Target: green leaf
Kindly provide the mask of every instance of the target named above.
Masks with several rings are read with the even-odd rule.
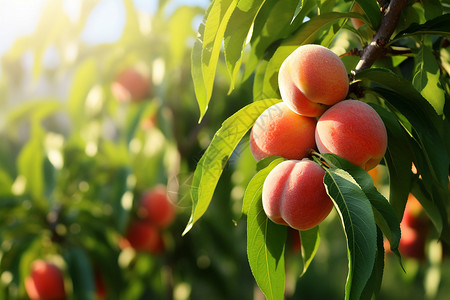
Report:
[[[268,166],[262,169],[252,178],[248,184],[244,194],[243,200],[242,213],[245,217],[247,215],[250,205],[254,200],[254,199],[258,199],[262,197],[262,190],[264,182],[267,176],[270,172],[274,168],[280,163],[286,159],[282,158],[278,158],[270,162]]]
[[[374,0],[357,0],[355,1],[359,4],[366,15],[370,23],[368,23],[374,30],[378,29],[379,26],[381,21],[381,13],[380,8],[378,4],[378,1]]]
[[[198,36],[194,43],[191,54],[191,74],[193,81],[195,93],[198,104],[200,110],[200,114],[199,123],[207,110],[208,103],[206,87],[203,79],[202,62],[201,63],[202,51],[202,42],[205,28],[206,16],[205,16],[202,23],[199,26],[198,32]]]
[[[313,17],[308,21],[302,24],[294,35],[282,43],[277,49],[267,65],[264,76],[262,87],[262,94],[268,97],[279,97],[278,88],[278,72],[283,61],[297,48],[302,45],[314,42],[316,35],[324,26],[341,19],[350,18],[359,18],[361,14],[355,13],[350,13],[331,12]]]
[[[385,197],[380,193],[378,191],[374,185],[371,176],[362,168],[353,164],[346,160],[331,153],[327,153],[322,155],[326,160],[332,163],[336,167],[344,170],[350,174],[360,187],[370,202],[374,211],[374,215],[376,223],[390,242],[391,250],[399,256],[398,247],[401,235],[400,228],[400,220],[397,216],[396,213]]]
[[[413,79],[413,85],[429,103],[433,106],[438,115],[442,116],[445,102],[445,93],[440,82],[440,69],[431,48],[425,45],[422,45],[419,50],[415,58],[415,67]]]
[[[86,253],[82,248],[78,247],[70,247],[65,255],[65,259],[68,266],[68,270],[72,281],[74,293],[77,299],[84,299],[88,300],[90,299],[95,300],[95,283],[92,265]]]
[[[254,70],[257,65],[264,57],[268,48],[278,40],[284,39],[290,35],[295,28],[297,24],[292,24],[293,20],[297,15],[293,10],[297,7],[299,13],[303,14],[309,8],[304,6],[312,2],[314,6],[316,1],[310,1],[286,0],[282,1],[274,0],[268,0],[261,9],[255,20],[251,42],[251,47],[249,57],[245,69],[244,79],[248,78]],[[305,17],[299,16],[297,17],[302,19]],[[298,21],[295,23],[300,23],[303,21]]]
[[[383,236],[379,228],[377,228],[377,252],[374,267],[371,276],[366,285],[362,293],[361,299],[368,299],[368,300],[372,299],[372,295],[378,295],[381,285],[383,276],[384,268],[385,252],[384,245]]]
[[[386,153],[384,157],[389,173],[389,190],[390,188],[389,199],[390,203],[396,213],[397,218],[401,221],[408,196],[411,189],[412,181],[412,174],[411,169],[413,156],[410,142],[405,131],[393,114],[381,107],[376,105],[372,105],[382,119],[386,127],[388,136],[388,144]]]
[[[447,36],[450,35],[450,14],[444,14],[426,22],[423,24],[419,24],[415,23],[411,25],[406,29],[398,33],[393,39],[391,43],[396,41],[396,40],[410,36],[417,35],[427,34],[436,35],[443,35]]]
[[[279,99],[268,99],[255,102],[246,106],[227,119],[216,133],[211,143],[198,163],[194,174],[191,191],[191,195],[193,203],[191,216],[189,221],[183,234],[186,234],[192,227],[195,222],[204,214],[210,203],[216,186],[224,168],[229,158],[238,144],[252,126],[261,113],[269,107],[279,102]]]
[[[20,153],[17,160],[19,174],[25,178],[26,182],[26,190],[35,200],[39,200],[43,198],[45,189],[44,178],[44,147],[43,142],[45,135],[45,131],[38,125],[34,125],[32,132],[32,136],[29,141],[25,144]]]
[[[301,244],[301,251],[303,263],[303,269],[300,276],[304,275],[308,269],[310,264],[314,258],[316,254],[319,247],[320,242],[319,225],[311,229],[303,231],[299,231]]]
[[[422,181],[416,180],[412,188],[411,192],[414,196],[420,203],[430,218],[440,236],[442,232],[443,228],[443,223],[444,225],[443,219],[446,220],[447,218],[445,211],[446,208],[440,209],[433,200],[433,196],[429,194]],[[441,214],[444,213],[444,215]]]
[[[406,121],[402,118],[398,118],[404,128],[412,127],[411,135],[416,134],[416,140],[421,150],[425,161],[430,170],[434,180],[439,183],[442,187],[446,186],[448,182],[448,174],[449,159],[442,132],[444,127],[442,118],[439,117],[434,109],[412,85],[409,81],[401,78],[389,71],[384,69],[377,69],[376,68],[360,71],[356,76],[356,80],[368,80],[383,86],[381,87],[375,87],[371,89],[387,100],[387,103],[404,116],[408,120]]]
[[[95,59],[88,59],[80,64],[76,70],[74,75],[72,85],[70,89],[68,102],[69,108],[69,112],[73,121],[74,121],[76,127],[80,126],[84,123],[85,109],[85,104],[86,98],[90,90],[95,84],[98,79],[97,77],[98,73],[98,67]]]
[[[234,88],[235,81],[242,62],[242,58],[246,44],[247,38],[254,23],[256,16],[265,2],[265,0],[251,0],[247,1],[240,1],[230,18],[229,23],[225,31],[224,44],[224,50],[225,58],[231,78],[230,93]]]
[[[194,45],[192,57],[192,65],[201,65],[201,69],[196,68],[195,73],[193,69],[193,76],[196,95],[200,110],[200,122],[206,112],[211,97],[215,75],[223,38],[230,18],[237,5],[238,0],[215,0],[210,6],[205,17],[206,19],[204,26],[200,25],[199,31],[201,40]]]
[[[285,226],[276,224],[267,218],[260,198],[253,201],[249,209],[247,223],[247,249],[248,259],[251,270],[258,285],[265,295],[268,300],[272,300],[283,299],[285,287],[285,272],[284,259],[285,245],[287,234],[287,227]]]
[[[364,193],[350,174],[342,169],[331,168],[326,170],[324,181],[328,194],[333,201],[341,219],[347,240],[348,256],[349,264],[345,299],[353,300],[360,299],[361,294],[371,275],[375,261],[376,251],[376,227],[371,205],[369,201]]]

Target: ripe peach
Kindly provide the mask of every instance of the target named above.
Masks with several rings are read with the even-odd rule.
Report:
[[[319,45],[303,45],[298,48],[287,57],[280,67],[278,78],[280,93],[283,100],[293,111],[301,115],[312,117],[320,116],[328,107],[346,98],[349,87],[349,81],[346,69],[340,58],[333,52],[327,48]]]
[[[132,101],[137,102],[144,99],[151,93],[151,89],[150,80],[142,74],[136,70],[132,68],[127,68],[120,73],[112,84],[111,90],[115,98],[119,101],[124,102],[128,102]]]
[[[376,167],[385,154],[387,146],[387,132],[384,124],[377,112],[369,105],[363,102],[356,100],[346,100],[336,104],[327,110],[319,119],[316,128],[315,136],[317,147],[321,153],[333,153],[363,168],[367,171]]]
[[[299,115],[290,110],[285,103],[281,102],[266,109],[257,119],[252,129],[250,136],[250,149],[253,155],[256,160],[271,156],[281,156],[287,159],[302,159],[308,154],[310,150],[315,148],[314,134],[316,123],[315,119]]]
[[[144,251],[155,254],[156,253],[160,253],[162,249],[162,239],[158,230],[156,227],[146,222],[135,221],[131,223],[126,233],[125,237],[128,242],[130,246],[139,251]]]
[[[301,240],[299,231],[292,228],[290,228],[288,232],[288,243],[290,244],[290,248],[293,254],[294,253],[301,253]]]
[[[168,196],[166,188],[162,185],[158,185],[143,194],[141,200],[140,206],[138,210],[138,213],[141,218],[148,221],[149,223],[161,228],[169,226],[173,221],[175,217],[175,208]]]
[[[328,215],[333,207],[333,203],[327,194],[323,181],[325,171],[316,163],[306,158],[302,160],[291,160],[285,161],[276,166],[268,175],[263,185],[262,196],[263,207],[266,214],[272,221],[279,224],[288,225],[293,228],[299,230],[305,230],[313,228],[325,219]]]
[[[351,22],[354,28],[357,29],[365,23],[360,19],[354,18],[350,18]],[[356,12],[361,14],[365,13],[364,12],[361,7],[358,3],[355,3],[352,9],[352,12]]]
[[[40,259],[34,261],[31,265],[31,271],[30,276],[25,279],[25,288],[30,299],[35,300],[61,300],[66,299],[66,294],[64,284],[63,273],[57,266],[49,262]]]
[[[400,254],[410,258],[414,258],[420,260],[425,259],[425,242],[426,240],[425,235],[419,232],[414,229],[409,227],[402,223],[401,224],[401,230],[402,234],[399,245],[398,249],[399,249]]]
[[[403,216],[402,223],[411,228],[418,231],[426,233],[429,227],[429,221],[423,208],[419,201],[410,193],[408,197]]]

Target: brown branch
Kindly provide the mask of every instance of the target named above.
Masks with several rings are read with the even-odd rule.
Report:
[[[375,61],[386,54],[386,46],[388,43],[391,36],[395,29],[400,15],[402,11],[407,5],[407,0],[391,0],[387,6],[382,8],[382,16],[381,23],[373,39],[369,45],[363,49],[363,53],[359,62],[354,71],[354,75],[355,74],[362,70],[370,68]]]

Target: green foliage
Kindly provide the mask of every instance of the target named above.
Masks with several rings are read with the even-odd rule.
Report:
[[[348,97],[367,102],[378,112],[386,126],[388,137],[387,151],[382,162],[387,172],[387,183],[383,192],[366,171],[336,156],[313,154],[313,158],[322,164],[326,172],[324,182],[338,212],[346,236],[349,270],[345,291],[346,299],[370,299],[382,289],[384,262],[384,237],[389,241],[391,251],[400,257],[398,248],[401,241],[400,225],[408,195],[412,193],[417,196],[434,225],[434,235],[448,241],[448,182],[450,160],[448,110],[449,93],[448,84],[449,76],[447,48],[450,33],[448,7],[443,1],[423,1],[419,3],[409,3],[402,11],[393,35],[382,41],[371,41],[377,30],[387,30],[380,27],[386,7],[380,8],[378,1],[282,1],[250,1],[226,2],[213,0],[199,29],[200,36],[192,52],[193,79],[196,89],[201,118],[205,115],[212,96],[212,88],[216,74],[214,65],[219,61],[222,42],[225,61],[231,81],[229,93],[245,82],[253,83],[253,98],[255,105],[272,98],[279,98],[278,83],[278,71],[285,58],[300,45],[311,43],[324,45],[340,55],[349,73],[357,67],[356,48],[363,49],[372,43],[378,43],[387,50],[377,57],[372,68],[353,73]],[[264,215],[260,202],[265,177],[284,158],[268,158],[256,164],[254,177],[248,179],[242,199],[242,214],[247,217],[247,246],[249,263],[257,283],[268,298],[273,298],[286,276],[276,266],[281,261],[284,242],[270,235],[271,224]],[[217,148],[219,140],[215,138],[198,164],[192,189],[194,206],[188,228],[203,215],[212,198],[217,180],[233,150],[211,161],[209,148]],[[302,243],[303,268],[298,275],[304,276],[319,249],[319,228],[306,232],[300,232]],[[224,136],[219,143],[237,145],[236,136]],[[361,19],[365,24],[356,30],[348,21],[352,18]],[[227,131],[237,130],[240,125],[236,121],[228,123]],[[363,13],[350,12],[355,4],[361,5]],[[214,180],[207,174],[214,169]],[[417,172],[411,170],[413,165],[417,168]],[[223,132],[223,126],[216,135]]]
[[[265,214],[262,205],[261,198],[255,198],[252,202],[249,209],[247,221],[247,248],[249,263],[255,278],[259,286],[264,293],[267,299],[279,299],[283,298],[285,285],[284,247],[286,239],[287,227],[278,225],[269,220]]]

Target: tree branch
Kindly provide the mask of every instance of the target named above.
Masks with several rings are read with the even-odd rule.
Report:
[[[391,36],[395,29],[400,15],[402,11],[407,5],[407,0],[391,0],[386,8],[382,8],[382,14],[383,14],[380,26],[377,31],[373,39],[369,45],[364,49],[362,54],[361,59],[355,69],[352,73],[355,74],[365,69],[370,68],[375,61],[386,54],[386,46]]]

